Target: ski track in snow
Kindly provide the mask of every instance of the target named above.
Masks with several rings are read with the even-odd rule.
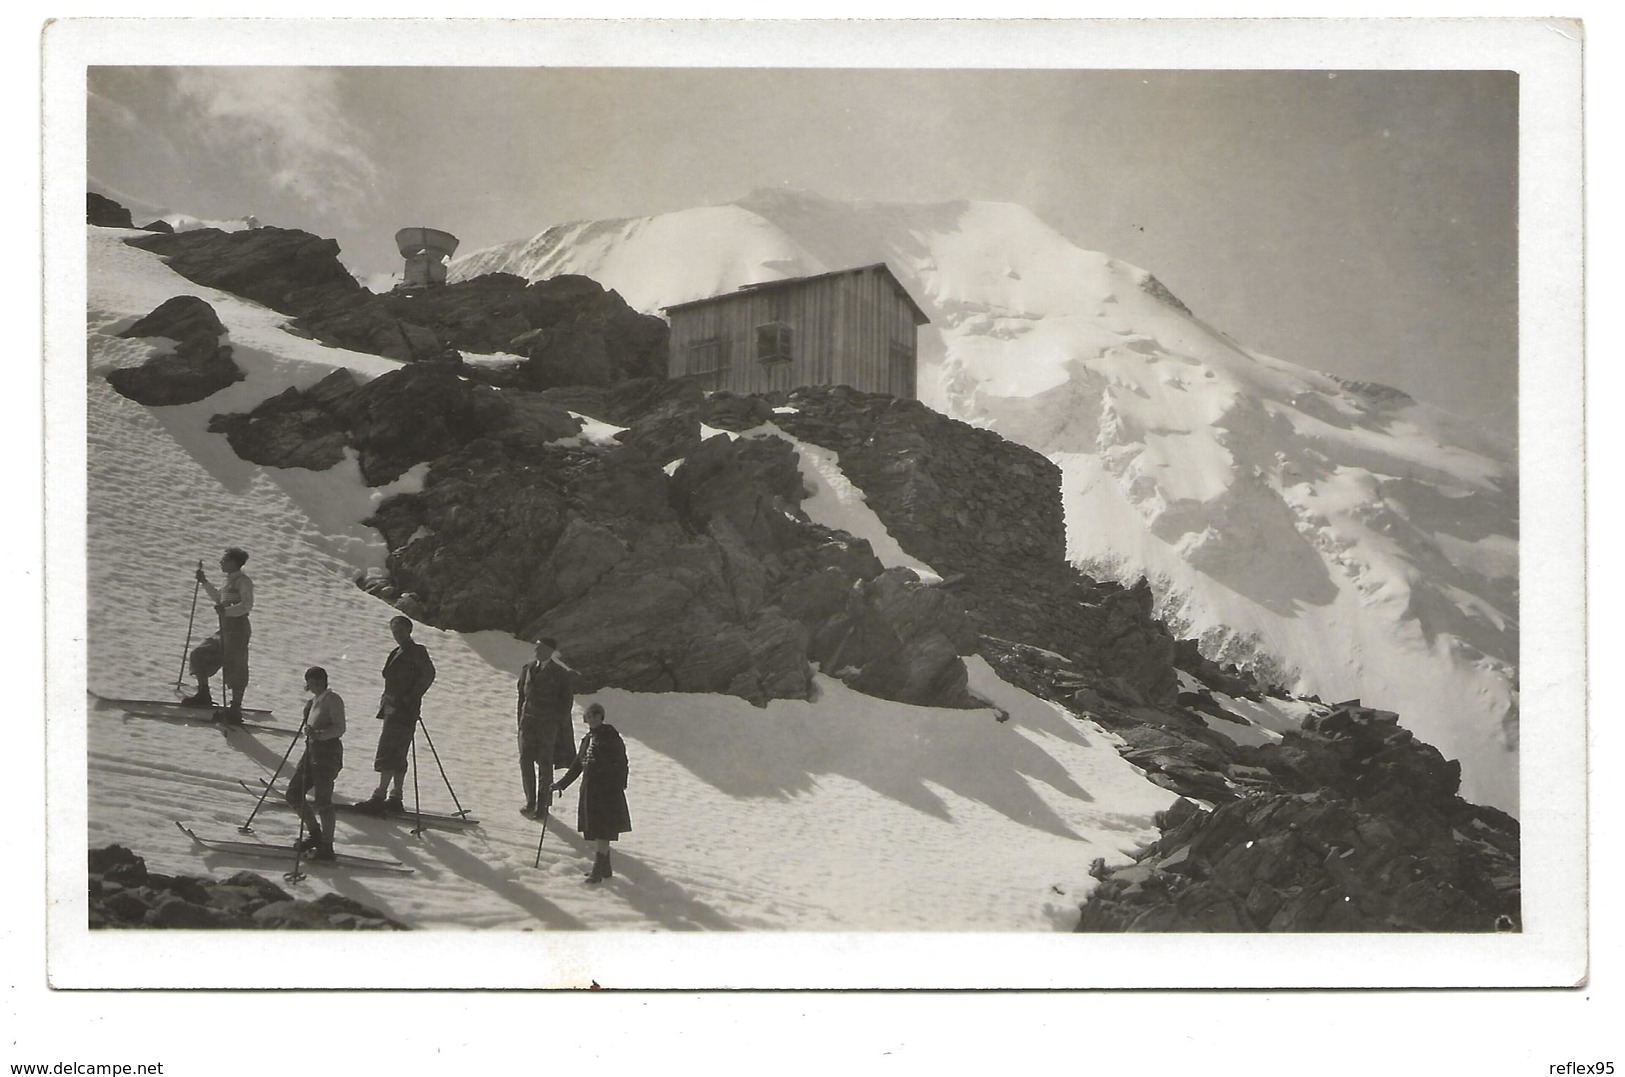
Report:
[[[417,927],[531,930],[1070,930],[1092,885],[1087,866],[1098,856],[1117,863],[1157,833],[1150,817],[1174,799],[1119,757],[1113,736],[999,681],[979,659],[971,660],[972,688],[1011,715],[914,707],[866,697],[822,676],[816,702],[777,701],[762,709],[727,696],[597,693],[629,747],[632,830],[614,846],[615,879],[597,888],[581,881],[591,857],[574,829],[574,788],[557,801],[536,868],[538,824],[521,816],[513,725],[513,678],[529,647],[491,632],[468,638],[418,626],[440,672],[424,706],[425,725],[462,805],[483,821],[477,829],[412,836],[406,824],[340,814],[340,849],[403,860],[412,876],[312,866],[300,894],[334,890]],[[172,699],[199,558],[218,583],[218,554],[228,544],[247,548],[256,591],[248,704],[271,707],[279,724],[297,726],[305,666],[323,664],[347,707],[346,764],[337,784],[341,800],[371,793],[376,701],[393,609],[355,588],[353,575],[382,557],[378,539],[356,524],[377,493],[361,487],[352,463],[319,474],[246,465],[206,425],[210,414],[243,409],[290,384],[309,385],[340,364],[372,377],[391,365],[285,334],[279,315],[176,277],[154,256],[123,246],[119,230],[91,229],[91,372],[88,382],[88,689],[104,696]],[[240,785],[272,776],[290,740],[151,720],[92,705],[87,696],[89,844],[125,843],[161,872],[225,877],[244,869],[279,878],[277,861],[198,849],[173,823],[181,820],[205,837],[234,838],[256,802]],[[198,293],[214,305],[250,378],[196,405],[149,409],[118,396],[99,374],[111,363],[140,361],[158,345],[111,335],[167,298]],[[454,809],[424,738],[418,739],[418,791],[426,811]],[[288,842],[298,830],[293,813],[267,806],[253,822],[260,841]],[[854,521],[869,511],[852,497],[826,516]],[[208,633],[213,614],[201,596],[191,642]]]

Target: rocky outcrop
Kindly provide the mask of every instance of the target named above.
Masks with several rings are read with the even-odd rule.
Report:
[[[134,228],[130,211],[117,202],[102,195],[92,192],[87,192],[87,223],[94,226],[122,228]]]
[[[361,384],[341,370],[306,390],[288,389],[245,414],[215,416],[211,423],[244,459],[271,466],[324,469],[354,450],[365,482],[381,486],[420,462],[430,465],[421,491],[388,498],[366,522],[381,532],[390,551],[386,571],[366,574],[357,585],[438,627],[464,631],[496,629],[527,638],[549,635],[563,640],[587,690],[607,685],[631,689],[723,692],[759,702],[810,696],[815,661],[867,692],[908,702],[972,707],[961,656],[975,651],[976,635],[951,598],[922,586],[911,572],[884,573],[866,544],[810,523],[798,508],[805,495],[796,454],[781,438],[700,440],[693,409],[705,401],[692,386],[650,380],[543,394],[471,383],[441,364],[414,364]],[[565,407],[583,407],[632,422],[619,445],[574,445],[580,426]],[[665,470],[674,448],[682,453],[680,466]]]
[[[172,269],[192,281],[245,297],[292,317],[294,329],[331,344],[403,361],[458,361],[460,357],[429,328],[396,319],[341,265],[337,242],[294,229],[263,227],[230,232],[208,229],[131,238],[127,243],[164,256]]]
[[[712,394],[700,413],[706,423],[723,429],[748,429],[769,420],[794,437],[837,451],[842,472],[864,491],[865,500],[900,545],[944,575],[943,588],[966,613],[972,628],[984,638],[1018,640],[1067,656],[1098,690],[1133,703],[1171,703],[1177,693],[1172,664],[1174,641],[1152,614],[1152,595],[1143,585],[1131,590],[1089,579],[1067,564],[1058,468],[1038,453],[989,432],[942,416],[921,404],[841,387],[803,388],[758,399]]]
[[[869,690],[914,702],[969,706],[962,664],[936,628],[910,620],[936,617],[935,609],[909,609],[905,594],[920,588],[916,581],[889,580],[878,596],[867,596],[862,587],[883,573],[866,544],[808,522],[798,509],[803,493],[793,451],[778,439],[731,441],[721,435],[706,441],[669,476],[639,447],[549,447],[525,452],[489,439],[478,440],[434,463],[422,493],[389,499],[370,522],[382,531],[391,550],[388,563],[392,586],[419,595],[430,623],[457,629],[499,628],[530,639],[545,635],[560,639],[583,678],[583,691],[609,684],[634,690],[724,692],[757,702],[810,695],[814,640],[842,638],[861,624],[872,641],[892,633],[887,652],[848,646],[842,671]],[[962,653],[975,641],[961,635]],[[928,660],[929,676],[915,668]]]
[[[1398,726],[1396,715],[1344,704],[1305,722],[1302,731],[1250,751],[1252,791],[1206,811],[1183,799],[1159,820],[1163,835],[1127,866],[1109,869],[1097,860],[1092,872],[1101,882],[1083,909],[1079,931],[1487,931],[1516,929],[1520,921],[1519,830],[1516,821],[1493,809],[1470,805],[1457,796],[1460,768]]]
[[[405,926],[358,902],[332,892],[313,900],[295,899],[282,888],[259,874],[243,871],[221,880],[206,877],[172,876],[148,871],[143,859],[122,845],[112,845],[89,851],[89,927],[106,928],[405,930]]]
[[[230,232],[212,229],[134,237],[126,242],[164,257],[172,270],[192,281],[248,298],[283,313],[299,314],[312,307],[356,296],[366,291],[338,261],[338,243],[299,230],[268,227]]]
[[[527,450],[579,432],[580,425],[565,412],[530,393],[517,390],[500,391],[465,381],[444,364],[415,364],[359,384],[347,370],[337,370],[307,390],[290,388],[266,400],[248,413],[216,415],[209,430],[225,434],[238,456],[261,465],[325,470],[341,461],[346,447],[356,450],[364,479],[372,486],[391,482],[416,463],[434,460],[478,438],[490,438]]]
[[[481,353],[514,352],[515,369],[508,373],[469,366],[462,373],[501,386],[537,389],[569,384],[599,385],[664,374],[667,334],[664,320],[635,312],[617,294],[584,277],[567,276],[527,285],[521,277],[497,274],[451,285],[376,295],[357,282],[339,260],[338,243],[298,230],[263,227],[228,233],[213,229],[132,238],[129,243],[164,256],[174,270],[190,280],[252,299],[293,318],[293,329],[328,343],[405,362],[461,363],[460,350]]]
[[[540,390],[563,386],[607,386],[629,379],[665,376],[668,328],[663,320],[634,311],[618,294],[583,276],[567,275],[527,284],[522,278],[508,274],[493,274],[445,286],[398,292],[379,297],[380,305],[400,321],[429,326],[450,347],[476,353],[512,352],[516,361],[510,373],[470,367],[466,374],[495,384]]]
[[[845,608],[826,622],[815,641],[814,653],[823,668],[866,694],[902,701],[947,701],[966,706],[977,704],[968,691],[966,670],[959,656],[977,652],[978,636],[959,602],[941,590],[920,586],[918,578],[910,568],[891,568],[872,580],[862,581],[848,590]]]
[[[190,295],[171,298],[123,332],[120,336],[168,338],[176,342],[173,352],[153,356],[138,366],[116,368],[106,375],[108,382],[122,395],[148,406],[186,404],[201,400],[246,377],[233,360],[230,345],[222,342],[226,331],[212,307],[202,299]]]

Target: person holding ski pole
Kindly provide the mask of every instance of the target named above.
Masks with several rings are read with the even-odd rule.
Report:
[[[333,793],[336,777],[343,767],[343,736],[346,725],[343,699],[329,688],[327,670],[313,665],[305,673],[305,689],[313,697],[305,704],[304,717],[306,747],[287,788],[285,798],[299,813],[308,832],[299,847],[310,852],[312,861],[332,861],[335,857],[333,846],[335,816]],[[305,800],[307,792],[311,794],[314,807]]]
[[[226,550],[220,561],[220,567],[225,576],[222,586],[217,589],[209,580],[200,565],[196,571],[196,580],[209,595],[219,618],[219,641],[224,678],[229,697],[225,720],[240,722],[242,697],[249,679],[248,652],[251,630],[249,615],[254,605],[254,592],[252,582],[242,569],[249,555],[240,548],[232,547]],[[200,687],[200,694],[206,694],[206,679]]]
[[[379,775],[377,787],[370,798],[355,805],[356,810],[379,815],[403,812],[403,787],[408,761],[421,711],[422,698],[435,679],[436,671],[426,648],[412,639],[413,621],[404,615],[397,615],[388,622],[397,645],[390,653],[383,666],[384,688],[376,718],[383,722],[375,755],[374,768]]]
[[[572,670],[560,659],[555,640],[544,637],[536,643],[534,660],[523,667],[518,682],[518,705],[517,718],[520,764],[526,802],[521,814],[532,817],[544,816],[551,802],[552,772],[555,767],[568,767],[574,763],[574,746],[571,725],[573,694],[569,679]]]
[[[598,883],[613,876],[610,858],[610,844],[631,829],[625,794],[628,776],[628,763],[624,740],[615,728],[605,723],[605,709],[596,701],[587,707],[584,716],[588,729],[581,742],[576,761],[565,775],[553,786],[553,790],[561,793],[579,776],[583,779],[578,799],[577,828],[585,838],[596,845],[594,865],[585,878],[588,883]]]

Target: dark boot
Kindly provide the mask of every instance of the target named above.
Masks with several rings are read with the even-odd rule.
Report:
[[[402,814],[406,813],[401,795],[397,794],[386,798],[383,803],[384,813]]]
[[[310,833],[305,837],[297,842],[296,846],[299,851],[306,853],[311,853],[318,849],[322,844],[322,840],[320,836],[314,833]]]
[[[533,816],[536,810],[537,794],[537,787],[536,776],[533,768],[529,763],[521,762],[522,784],[526,806],[522,813],[528,816]]]
[[[324,807],[318,810],[318,825],[316,831],[321,840],[311,855],[311,860],[322,861],[331,861],[336,859],[333,844],[336,811],[333,807]]]
[[[601,853],[596,855],[592,870],[586,874],[586,882],[591,883],[598,883],[612,876],[610,868],[608,855]]]
[[[368,799],[354,804],[351,810],[365,814],[381,816],[386,813],[386,800],[382,794],[375,792]]]
[[[196,693],[181,699],[182,706],[213,707],[213,700],[209,687],[205,684],[199,687]]]

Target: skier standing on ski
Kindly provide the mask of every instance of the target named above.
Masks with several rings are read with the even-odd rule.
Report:
[[[249,556],[241,548],[233,547],[226,550],[220,561],[220,567],[225,576],[222,586],[216,589],[199,566],[195,578],[209,595],[219,618],[219,640],[224,678],[229,697],[225,718],[229,721],[241,721],[241,700],[249,678],[248,653],[251,630],[249,616],[254,604],[253,581],[241,571]],[[207,681],[200,680],[199,696],[207,696]],[[202,702],[196,696],[187,702]],[[209,644],[206,640],[199,651]]]
[[[596,843],[596,853],[593,868],[586,878],[589,883],[597,883],[613,876],[610,858],[610,844],[631,829],[625,796],[628,774],[628,763],[624,740],[615,728],[605,723],[605,711],[601,704],[591,703],[584,714],[588,730],[582,739],[576,761],[562,779],[553,786],[553,791],[562,792],[579,776],[583,779],[578,801],[577,828],[586,839]]]
[[[387,657],[382,672],[384,687],[377,718],[383,722],[373,765],[379,776],[377,787],[370,798],[355,805],[357,810],[379,815],[403,811],[403,786],[411,748],[420,716],[423,696],[435,679],[436,671],[426,648],[412,639],[413,622],[407,616],[395,616],[388,622],[397,645]]]
[[[215,704],[210,689],[209,679],[223,667],[223,652],[218,630],[192,650],[188,663],[190,671],[197,682],[197,692],[183,699],[182,704],[188,706],[211,707]]]
[[[305,689],[313,698],[305,704],[304,721],[306,748],[287,787],[286,800],[298,810],[307,828],[307,835],[300,847],[310,851],[312,860],[332,860],[335,814],[333,803],[334,782],[343,765],[343,736],[346,726],[343,699],[328,687],[328,675],[324,667],[312,666],[305,672]],[[306,792],[311,793],[314,807],[306,801]]]
[[[518,682],[518,708],[517,717],[520,763],[526,803],[521,812],[528,816],[544,815],[551,801],[553,768],[571,766],[575,760],[571,723],[573,692],[568,678],[573,671],[559,658],[555,639],[543,638],[536,643],[534,660],[523,667]]]

